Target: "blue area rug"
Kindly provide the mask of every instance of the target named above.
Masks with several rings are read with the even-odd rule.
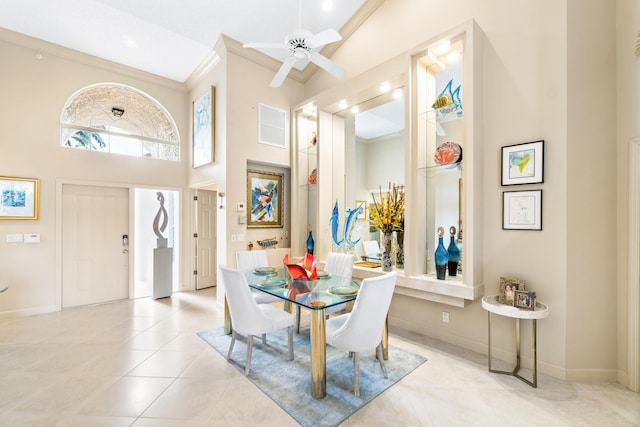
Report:
[[[375,356],[375,351],[360,354],[360,398],[354,396],[353,389],[353,361],[346,352],[327,346],[326,353],[326,397],[322,399],[311,398],[311,387],[310,344],[308,326],[298,334],[294,334],[294,361],[287,361],[287,337],[286,330],[275,332],[267,335],[267,346],[263,345],[260,338],[254,338],[251,368],[248,378],[302,426],[337,426],[355,412],[426,361],[423,357],[393,346],[389,346],[389,358],[385,363],[389,378],[385,379]],[[232,336],[224,334],[223,326],[211,330],[199,332],[200,337],[225,358]],[[246,342],[237,340],[230,361],[239,370],[244,373],[244,366],[246,355]]]

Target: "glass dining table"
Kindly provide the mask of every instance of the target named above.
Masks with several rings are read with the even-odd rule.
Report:
[[[325,309],[340,304],[356,300],[359,287],[359,283],[349,277],[343,277],[333,276],[325,272],[318,271],[318,280],[292,280],[286,268],[282,267],[266,267],[244,272],[250,287],[277,297],[284,301],[286,310],[291,312],[295,304],[311,310],[311,318],[310,336],[311,344],[311,396],[318,399],[326,397],[326,353],[325,330]],[[225,327],[228,333],[232,330],[225,299]]]

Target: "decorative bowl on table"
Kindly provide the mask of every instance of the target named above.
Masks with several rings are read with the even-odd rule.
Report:
[[[288,254],[285,255],[283,262],[287,269],[292,280],[316,280],[318,276],[316,266],[316,261],[312,254],[307,253],[298,263],[290,263]]]

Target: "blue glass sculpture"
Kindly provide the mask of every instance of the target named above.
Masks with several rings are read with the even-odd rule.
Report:
[[[311,226],[309,225],[308,231],[309,229],[308,236],[306,243],[307,253],[313,255],[314,249],[314,240],[312,234]]]
[[[461,255],[460,250],[455,241],[456,228],[452,225],[450,228],[450,241],[449,245],[447,249],[448,255],[448,268],[449,276],[456,276]]]
[[[448,262],[448,253],[443,244],[444,228],[440,226],[437,231],[438,233],[438,245],[435,252],[436,271],[437,279],[441,280],[445,280],[447,266]]]

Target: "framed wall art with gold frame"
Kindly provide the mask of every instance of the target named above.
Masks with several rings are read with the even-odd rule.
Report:
[[[0,220],[37,220],[39,217],[39,194],[40,180],[36,178],[24,178],[0,176]]]

